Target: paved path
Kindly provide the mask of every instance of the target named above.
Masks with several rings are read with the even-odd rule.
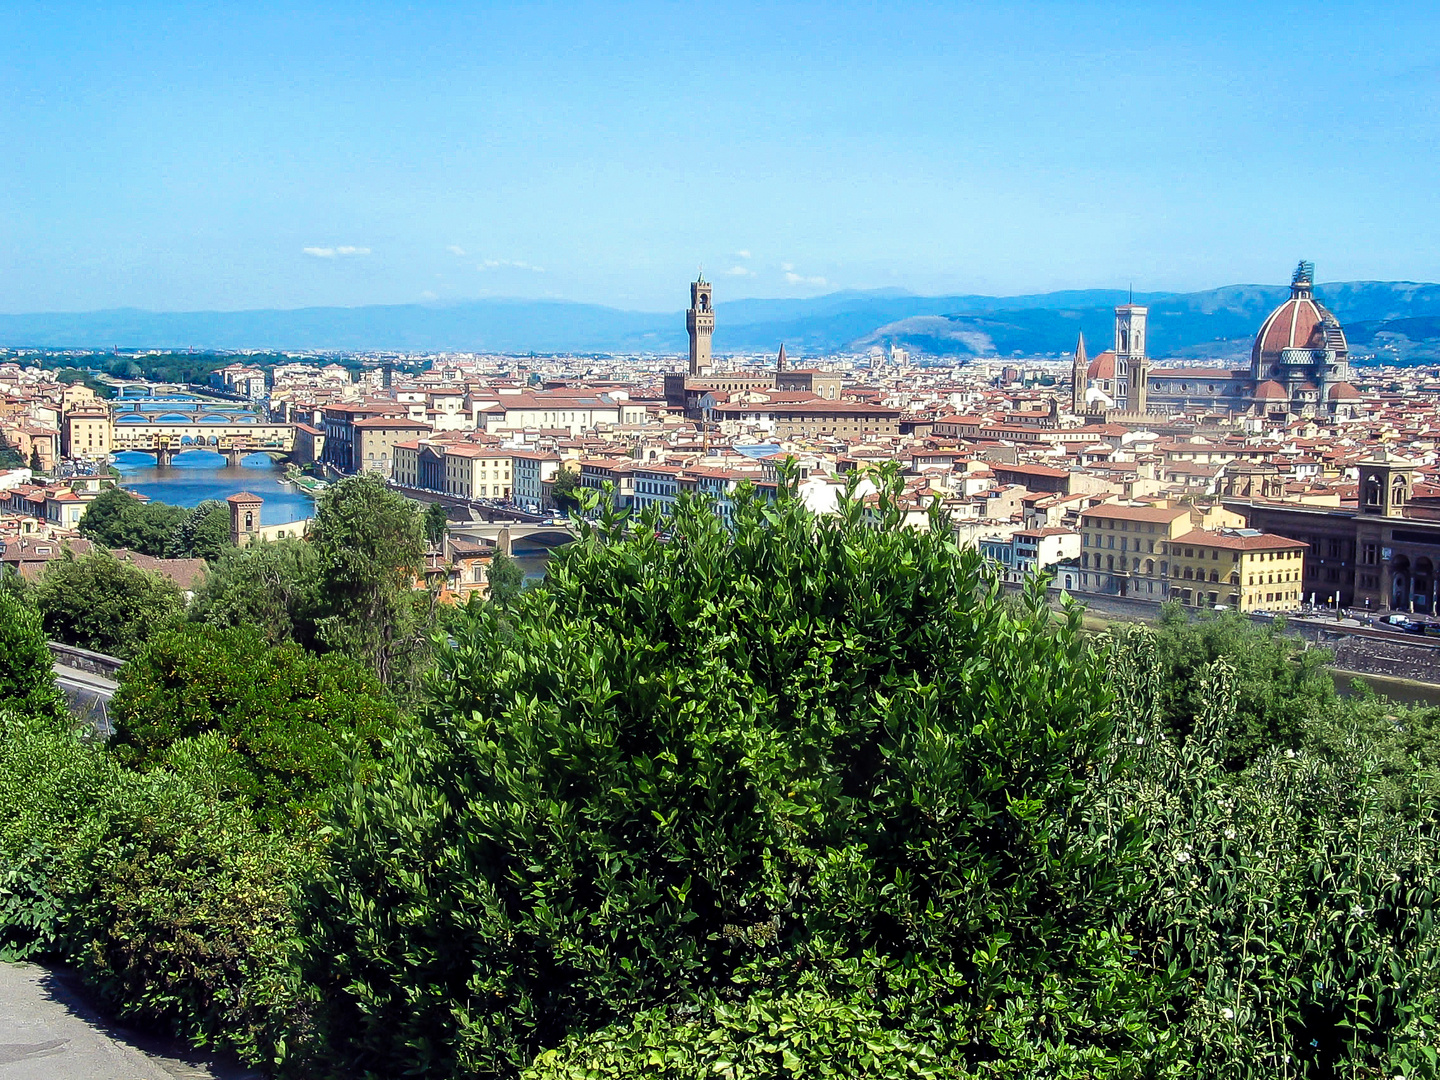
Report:
[[[161,1040],[138,1035],[107,1022],[88,1004],[75,977],[30,964],[0,963],[0,1080],[248,1080],[259,1075],[234,1063],[213,1060]]]

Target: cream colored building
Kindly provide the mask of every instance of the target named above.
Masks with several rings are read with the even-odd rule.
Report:
[[[63,439],[62,454],[69,458],[82,458],[103,459],[113,451],[112,424],[109,408],[103,405],[84,404],[67,411],[64,416],[61,428]]]
[[[512,490],[512,451],[495,447],[461,444],[444,446],[445,493],[468,500],[509,498]]]
[[[1161,567],[1168,572],[1169,598],[1194,607],[1227,606],[1242,611],[1288,611],[1298,609],[1302,601],[1304,554],[1309,545],[1300,541],[1247,529],[1219,531],[1193,530],[1165,543]]]

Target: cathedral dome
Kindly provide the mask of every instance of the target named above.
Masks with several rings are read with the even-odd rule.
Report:
[[[1316,351],[1330,350],[1342,355],[1348,352],[1345,335],[1337,319],[1313,297],[1313,266],[1302,261],[1292,280],[1291,297],[1275,309],[1262,324],[1252,347],[1252,370],[1259,379],[1278,373],[1276,365],[1284,363],[1310,363],[1312,358],[1307,354]],[[1299,354],[1284,355],[1287,350],[1301,350]]]
[[[1087,373],[1089,379],[1114,379],[1116,375],[1116,353],[1112,350],[1106,350],[1099,354],[1090,362]]]

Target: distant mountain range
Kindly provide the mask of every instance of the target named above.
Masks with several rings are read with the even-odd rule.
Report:
[[[122,309],[96,312],[0,315],[0,346],[18,347],[366,350],[610,353],[680,353],[687,348],[683,313],[644,313],[564,301],[480,300],[465,303],[172,313]],[[1113,306],[1128,299],[1122,290],[1086,290],[1006,297],[960,295],[931,298],[884,290],[837,293],[812,299],[740,300],[717,304],[716,353],[770,351],[783,342],[791,355],[824,354],[898,345],[920,355],[960,358],[1057,355],[1071,352],[1082,329],[1092,354],[1110,345]],[[1289,294],[1285,286],[1234,285],[1202,292],[1136,294],[1134,300],[1150,306],[1150,351],[1154,357],[1244,359],[1262,319]],[[1346,326],[1353,352],[1401,363],[1440,361],[1440,285],[1403,282],[1349,282],[1318,285],[1315,293]]]

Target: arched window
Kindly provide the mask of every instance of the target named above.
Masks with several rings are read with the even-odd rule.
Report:
[[[245,516],[245,530],[249,531],[253,530],[253,511],[246,511]]]

